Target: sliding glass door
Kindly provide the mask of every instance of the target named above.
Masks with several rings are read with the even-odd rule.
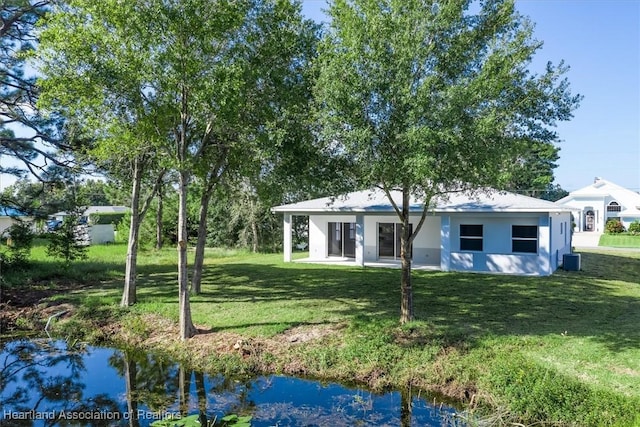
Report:
[[[356,236],[356,223],[343,223],[343,257],[355,258]]]
[[[354,223],[328,222],[328,256],[335,256],[353,258],[355,257],[355,249],[356,235],[355,237],[356,224]]]
[[[342,223],[336,222],[329,222],[328,245],[328,256],[342,256]]]
[[[402,225],[399,223],[378,223],[378,258],[389,258],[396,259],[400,258],[401,252],[401,241]],[[412,224],[409,224],[409,230],[411,234],[413,232],[413,228]],[[412,257],[412,244],[410,250],[410,257]]]

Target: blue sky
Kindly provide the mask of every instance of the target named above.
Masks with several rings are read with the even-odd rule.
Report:
[[[627,188],[640,192],[640,0],[516,0],[516,6],[520,13],[529,17],[535,24],[535,37],[545,43],[532,63],[532,71],[541,71],[548,60],[556,64],[562,59],[572,68],[567,75],[573,92],[581,94],[584,98],[571,121],[560,123],[557,129],[561,137],[559,166],[555,171],[556,182],[569,192],[591,184],[596,176],[606,179]],[[306,16],[317,21],[327,20],[321,9],[327,8],[325,0],[303,0],[303,11]]]

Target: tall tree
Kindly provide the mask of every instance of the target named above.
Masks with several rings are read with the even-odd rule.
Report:
[[[38,177],[48,164],[64,163],[56,156],[55,150],[59,148],[68,148],[61,138],[59,130],[60,123],[57,117],[46,119],[39,114],[36,104],[38,93],[35,83],[36,75],[27,68],[26,59],[37,43],[34,27],[49,8],[50,0],[5,0],[0,3],[0,157],[7,156],[14,161],[0,166],[0,173],[6,173],[24,177],[29,172],[34,176]]]
[[[302,18],[301,5],[289,0],[266,1],[261,0],[252,2],[246,10],[242,23],[233,34],[235,48],[229,52],[228,64],[216,63],[216,68],[232,64],[238,71],[233,96],[233,108],[226,108],[227,115],[218,114],[208,125],[212,130],[210,141],[197,161],[195,171],[203,184],[198,232],[191,289],[195,294],[200,292],[208,219],[208,207],[215,188],[225,174],[234,173],[230,180],[244,183],[233,188],[244,188],[245,177],[250,176],[255,181],[260,181],[268,170],[279,164],[278,158],[286,157],[286,153],[307,142],[310,134],[304,135],[306,116],[311,100],[311,62],[315,56],[318,30],[317,25]],[[255,220],[253,236],[257,235]]]
[[[329,145],[338,146],[336,153],[351,162],[350,168],[361,187],[378,187],[388,196],[401,224],[401,323],[413,320],[410,246],[436,200],[452,192],[473,191],[486,186],[502,188],[509,173],[502,167],[532,144],[556,141],[559,136],[550,128],[559,120],[568,120],[581,97],[571,95],[568,83],[564,77],[567,66],[548,64],[544,74],[531,74],[527,68],[541,43],[533,39],[531,23],[516,12],[513,0],[453,0],[438,2],[430,0],[334,0],[328,10],[332,22],[320,49],[320,74],[316,88],[319,121],[323,139]],[[411,233],[409,207],[411,198],[421,200],[423,215]]]
[[[114,1],[94,2],[78,0],[59,4],[52,10],[40,37],[40,46],[37,52],[37,58],[43,78],[39,83],[42,94],[38,104],[51,112],[60,113],[77,128],[76,132],[92,143],[75,154],[90,159],[111,176],[131,184],[130,200],[131,214],[124,286],[121,305],[127,306],[136,303],[136,266],[141,223],[166,169],[158,153],[160,144],[165,143],[168,128],[163,118],[163,107],[158,105],[155,98],[156,88],[149,55],[152,35],[144,32],[133,33],[129,28],[144,28],[150,16],[137,13],[137,5]]]
[[[171,135],[168,147],[178,179],[178,281],[180,316],[179,323],[180,337],[185,340],[197,332],[191,318],[187,264],[188,231],[187,222],[188,215],[187,206],[190,185],[200,158],[207,155],[209,151],[222,152],[226,151],[226,140],[220,144],[215,131],[224,119],[233,115],[235,103],[240,99],[240,93],[235,90],[241,83],[242,66],[236,60],[236,51],[241,45],[238,34],[252,5],[249,1],[229,2],[212,2],[205,0],[159,2],[153,10],[157,13],[153,22],[159,26],[153,29],[159,35],[156,41],[159,54],[155,59],[157,69],[161,71],[163,77],[158,80],[158,97],[167,114]]]

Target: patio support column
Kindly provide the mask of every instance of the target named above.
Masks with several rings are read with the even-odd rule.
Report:
[[[450,271],[451,257],[451,216],[442,216],[441,219],[441,271]]]
[[[284,241],[283,245],[284,253],[284,262],[291,262],[292,256],[292,218],[291,214],[285,213],[284,216],[283,233],[284,231]]]
[[[356,225],[355,234],[356,239],[355,244],[355,261],[357,265],[364,267],[364,214],[358,214],[357,213],[355,227]]]
[[[548,275],[552,274],[555,268],[553,248],[551,240],[552,238],[552,217],[544,215],[539,217],[538,224],[539,229],[538,232],[538,273],[542,275]]]

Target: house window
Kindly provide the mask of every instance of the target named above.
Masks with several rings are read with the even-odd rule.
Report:
[[[512,225],[512,252],[529,253],[537,253],[538,243],[538,226],[532,226]]]
[[[460,224],[460,251],[483,251],[483,225]]]
[[[607,212],[621,212],[621,207],[617,202],[613,201],[609,203],[607,207]]]

